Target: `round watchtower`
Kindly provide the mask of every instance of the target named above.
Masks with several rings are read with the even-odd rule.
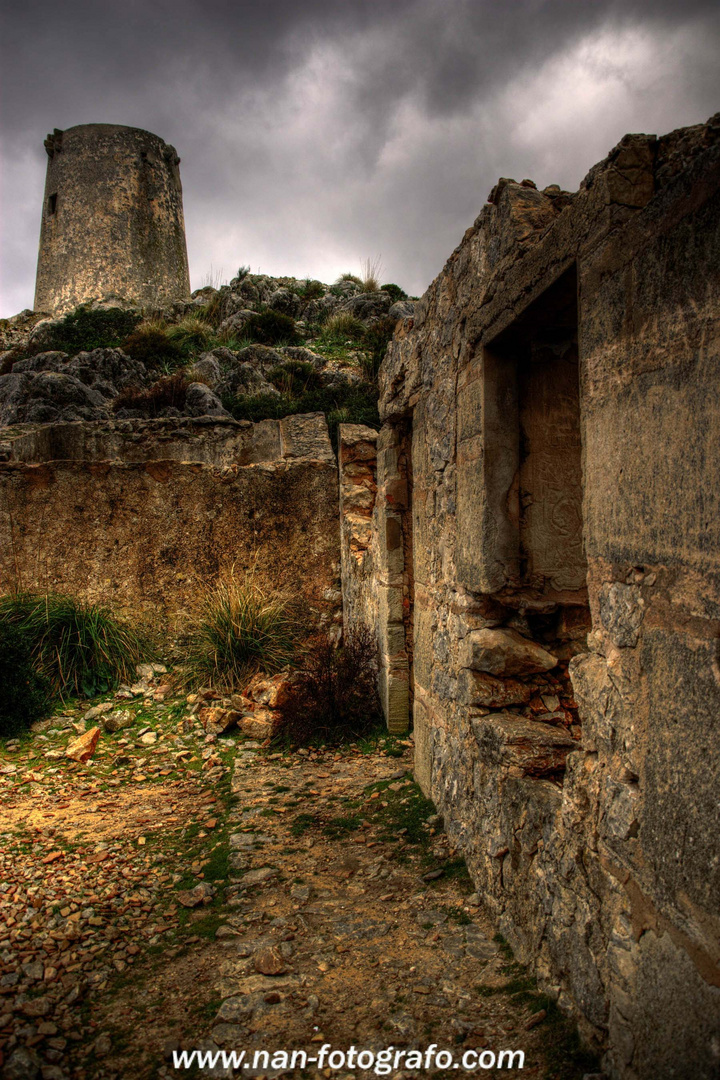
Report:
[[[88,300],[113,298],[141,306],[162,307],[174,301],[188,298],[190,290],[178,157],[174,148],[152,133],[139,129],[107,124],[91,124],[54,131],[44,142],[49,157],[42,217],[34,309],[61,315]]]

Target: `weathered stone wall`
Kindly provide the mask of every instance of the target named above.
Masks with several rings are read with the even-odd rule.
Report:
[[[327,597],[337,589],[340,568],[336,465],[323,415],[313,414],[255,424],[205,419],[194,421],[125,421],[106,424],[77,423],[12,431],[3,443],[5,462],[0,465],[0,589],[62,590],[86,599],[111,603],[117,610],[144,617],[157,626],[181,627],[196,608],[203,585],[214,581],[222,568],[256,569],[260,580],[289,590],[329,616]]]
[[[665,137],[629,136],[589,174],[576,195],[503,179],[438,278],[398,330],[382,369],[374,543],[381,559],[396,512],[383,497],[382,449],[397,446],[399,426],[411,425],[412,587],[414,720],[417,776],[444,815],[447,829],[465,855],[479,891],[519,955],[581,1020],[587,1037],[607,1046],[606,1069],[615,1078],[717,1077],[720,1064],[720,840],[717,795],[720,766],[720,676],[719,499],[720,117]],[[376,567],[380,641],[390,639],[396,622],[382,607],[383,569]],[[386,677],[393,664],[380,650]]]
[[[34,306],[36,311],[63,314],[87,300],[113,297],[142,306],[161,307],[189,297],[190,291],[178,157],[174,148],[152,133],[139,129],[105,124],[90,124],[53,132],[45,141],[48,157]]]
[[[408,473],[409,448],[401,426],[390,426],[380,434],[361,425],[340,425],[341,552],[343,612],[344,629],[348,631],[364,626],[375,629],[378,643],[380,697],[389,730],[398,735],[407,731],[411,698],[412,612],[410,600],[412,567]]]
[[[341,568],[343,615],[343,628],[347,633],[364,626],[373,629],[378,625],[377,590],[375,579],[377,556],[372,520],[377,494],[377,431],[363,425],[341,424],[339,428],[339,449]]]

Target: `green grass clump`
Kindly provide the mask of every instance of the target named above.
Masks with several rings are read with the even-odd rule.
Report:
[[[203,317],[201,312],[186,317],[176,324],[168,328],[167,334],[169,338],[176,346],[184,358],[189,359],[193,358],[209,348],[213,342],[213,329]]]
[[[359,319],[347,312],[342,312],[327,318],[323,324],[319,339],[322,344],[343,344],[349,341],[359,345],[363,343],[365,338],[365,326]]]
[[[341,839],[358,830],[362,826],[362,821],[360,817],[355,815],[349,816],[342,816],[335,818],[329,820],[323,829],[324,834],[330,839],[336,840]]]
[[[185,405],[187,390],[190,384],[188,379],[182,371],[175,374],[164,376],[147,389],[140,389],[133,387],[129,387],[124,390],[113,400],[112,405],[113,410],[128,409],[139,410],[146,418],[156,418],[166,407],[173,407],[182,410]]]
[[[116,308],[99,309],[94,310],[88,305],[82,305],[74,311],[66,315],[51,332],[51,340],[46,347],[66,352],[73,357],[82,351],[90,351],[99,348],[120,346],[128,337],[142,318],[137,312]]]
[[[222,581],[209,591],[202,605],[190,646],[189,669],[191,677],[224,688],[238,687],[259,669],[270,673],[279,670],[293,659],[297,647],[300,630],[287,600],[267,592],[249,574],[239,581],[231,575],[228,581]]]
[[[42,719],[51,712],[53,696],[49,680],[36,669],[32,655],[31,639],[23,630],[9,622],[0,621],[0,738],[6,738],[20,733],[37,720]]]
[[[22,593],[10,595],[0,599],[0,625],[18,628],[28,641],[35,667],[48,681],[54,692],[63,695],[81,695],[89,697],[113,687],[122,679],[133,678],[135,665],[147,650],[140,636],[102,605],[83,602],[64,594],[41,595]]]
[[[314,299],[318,299],[325,295],[326,288],[323,283],[317,280],[308,278],[303,285],[299,286],[295,289],[296,294],[302,299],[308,301]]]
[[[300,836],[310,829],[318,826],[320,822],[319,816],[315,814],[305,813],[300,813],[294,819],[290,828],[291,835],[296,836]]]

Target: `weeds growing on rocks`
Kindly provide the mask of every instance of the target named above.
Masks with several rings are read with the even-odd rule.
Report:
[[[87,305],[82,305],[67,315],[51,330],[52,341],[46,347],[63,351],[72,356],[76,355],[81,351],[90,351],[97,348],[118,346],[133,332],[141,317],[137,312],[116,308],[93,309]]]
[[[322,344],[343,344],[349,341],[358,344],[364,341],[365,329],[364,324],[354,316],[346,312],[341,312],[326,319],[323,324],[319,339]]]
[[[378,256],[372,258],[368,258],[362,261],[361,267],[362,281],[363,288],[365,292],[377,292],[380,288],[379,284],[382,267],[381,258]]]
[[[186,317],[168,329],[168,337],[177,347],[183,356],[189,359],[207,349],[212,343],[213,332],[211,327],[201,314],[197,313]]]
[[[298,341],[298,337],[294,319],[272,309],[268,309],[259,312],[252,316],[245,325],[244,330],[256,342],[270,346],[284,343],[291,345]]]
[[[180,410],[184,407],[189,381],[182,371],[162,377],[148,389],[142,389],[130,387],[120,393],[113,401],[113,410],[128,409],[140,411],[145,417],[154,418],[165,408],[172,407]]]
[[[167,373],[181,366],[185,361],[185,357],[178,343],[169,336],[167,324],[158,320],[153,320],[139,325],[123,344],[123,351],[135,359],[142,362],[150,370],[162,370]]]

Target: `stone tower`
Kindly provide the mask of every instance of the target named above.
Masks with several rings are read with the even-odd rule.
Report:
[[[42,217],[34,309],[57,314],[68,312],[87,300],[113,298],[141,306],[158,307],[189,297],[190,291],[178,157],[174,148],[152,133],[140,129],[106,124],[91,124],[54,131],[44,143],[49,158]]]

